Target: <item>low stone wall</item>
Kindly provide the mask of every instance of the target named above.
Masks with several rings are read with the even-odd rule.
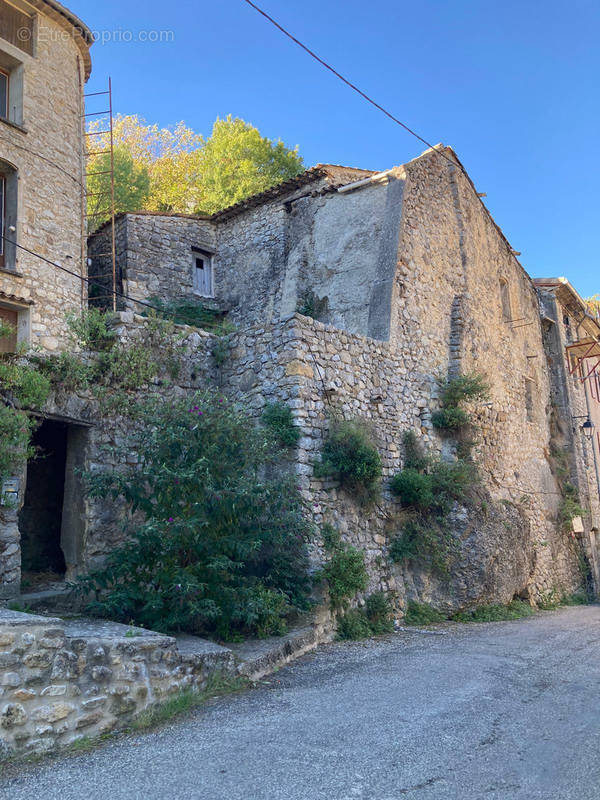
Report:
[[[124,728],[143,710],[186,688],[203,689],[210,674],[234,675],[236,670],[233,655],[229,649],[198,639],[179,650],[175,638],[119,624],[62,620],[0,609],[0,755],[47,752],[71,744],[84,737],[97,737],[108,732]]]

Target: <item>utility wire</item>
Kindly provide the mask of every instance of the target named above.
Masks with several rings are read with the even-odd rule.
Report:
[[[335,76],[369,103],[376,108],[418,140],[437,153],[454,166],[461,166],[453,160],[447,157],[446,155],[408,126],[346,78],[328,63],[286,29],[272,17],[251,0],[242,0],[246,3],[266,19],[287,37],[296,44]]]
[[[38,253],[15,242],[0,233],[0,237],[6,242],[58,269],[88,284],[98,284],[97,279],[85,277],[45,257]],[[154,310],[164,316],[169,314],[168,310],[139,299],[134,298],[115,289],[109,293],[111,294],[140,305]],[[186,318],[185,314],[176,313],[178,318]],[[198,327],[196,320],[189,322],[189,324]],[[188,316],[187,319],[192,320]]]

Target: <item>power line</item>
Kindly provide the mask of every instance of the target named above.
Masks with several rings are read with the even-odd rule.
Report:
[[[286,29],[272,17],[251,0],[243,0],[273,25],[314,59],[369,103],[376,108],[418,140],[437,153],[454,166],[461,166],[453,160],[449,158],[442,152],[395,116],[384,107],[373,99],[345,77]]]
[[[0,237],[6,242],[58,269],[88,284],[98,283],[97,279],[89,278],[79,274],[45,257],[38,253],[15,242],[0,233]],[[140,305],[154,310],[163,315],[167,314],[168,310],[139,299],[134,298],[115,289],[110,294]],[[177,313],[177,317],[191,319],[184,314]],[[199,327],[196,320],[188,323],[196,327]]]

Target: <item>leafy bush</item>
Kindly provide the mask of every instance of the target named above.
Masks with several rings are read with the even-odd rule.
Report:
[[[367,588],[368,578],[364,560],[364,553],[351,545],[338,541],[333,550],[329,560],[322,569],[321,576],[327,581],[331,607],[337,609],[346,607],[350,599]]]
[[[365,611],[370,627],[372,635],[378,635],[394,631],[393,618],[393,610],[390,600],[384,592],[376,592],[367,597],[365,603]]]
[[[342,640],[358,640],[367,638],[372,635],[371,627],[364,611],[359,609],[354,609],[345,613],[338,622],[337,633],[337,637]]]
[[[367,597],[364,608],[350,610],[339,620],[337,634],[339,639],[348,640],[357,640],[393,632],[394,628],[392,616],[392,606],[386,595],[382,592],[378,592]]]
[[[50,381],[30,365],[22,363],[18,355],[12,354],[3,354],[0,364],[0,481],[17,472],[31,455],[30,442],[31,434],[36,424],[34,420],[24,409],[41,409],[47,401],[50,390]]]
[[[66,315],[66,319],[72,341],[77,344],[85,350],[96,351],[109,350],[116,343],[116,334],[112,327],[115,317],[112,313],[103,311],[97,308],[90,308],[80,314],[71,312]]]
[[[154,296],[147,301],[159,311],[150,312],[159,314],[159,316],[176,324],[193,326],[208,331],[219,329],[226,315],[222,311],[210,307],[200,301],[190,300],[174,300],[166,301],[161,298]]]
[[[270,431],[281,446],[286,447],[292,447],[297,443],[301,435],[299,427],[295,425],[291,409],[285,404],[281,402],[272,402],[267,405],[262,415],[262,421],[266,428]]]
[[[440,397],[443,407],[458,407],[463,402],[487,397],[489,393],[489,386],[481,374],[475,372],[462,375],[444,382],[441,387]]]
[[[426,454],[421,442],[417,438],[413,429],[403,432],[404,462],[405,468],[411,468],[420,472],[424,471],[429,465],[430,461],[429,456]]]
[[[469,424],[470,418],[469,414],[461,408],[444,408],[432,413],[431,418],[432,423],[436,428],[451,431],[456,431],[460,430]]]
[[[404,619],[405,625],[414,626],[428,625],[445,621],[447,617],[441,612],[427,604],[419,603],[415,601],[409,601],[405,612]]]
[[[434,504],[442,513],[449,511],[454,501],[465,501],[469,488],[475,484],[478,478],[475,466],[472,461],[458,459],[454,462],[434,461],[431,468],[432,489],[435,500]]]
[[[93,366],[85,361],[78,355],[66,351],[55,355],[50,355],[38,360],[40,370],[47,375],[54,385],[68,391],[73,391],[86,389],[94,379],[94,371]]]
[[[0,361],[0,390],[4,393],[11,395],[15,403],[21,408],[40,409],[48,398],[50,390],[50,382],[47,377],[31,366],[21,363],[13,357],[8,360]]]
[[[106,470],[88,475],[91,497],[123,498],[132,512],[127,541],[111,553],[105,567],[79,580],[75,587],[86,596],[95,594],[88,607],[93,613],[163,631],[183,630],[229,638],[246,634],[270,635],[283,632],[288,614],[308,608],[310,588],[306,542],[311,533],[300,494],[290,477],[273,468],[279,453],[273,450],[272,440],[261,426],[254,425],[242,411],[215,394],[208,393],[190,402],[177,401],[167,405],[157,400],[145,402],[132,409],[132,429],[125,449],[139,453],[139,464],[127,470]]]
[[[445,462],[438,458],[428,456],[418,449],[412,432],[408,432],[404,437],[405,453],[405,469],[395,475],[390,482],[391,491],[399,498],[404,506],[424,511],[434,511],[439,514],[447,513],[455,500],[464,500],[469,488],[477,479],[476,468],[472,461],[467,459],[459,459],[453,462]]]
[[[321,462],[315,465],[315,473],[319,478],[330,475],[337,478],[343,487],[364,501],[374,499],[378,491],[378,483],[382,474],[382,465],[378,450],[372,442],[365,425],[357,420],[351,421],[337,421],[333,422],[327,438],[324,443],[322,451]]]
[[[417,516],[406,521],[398,535],[393,538],[390,543],[389,554],[391,561],[398,563],[416,563],[427,567],[443,576],[448,575],[450,561],[457,552],[457,542],[450,534],[444,521],[432,515]]]
[[[403,505],[417,508],[425,510],[432,508],[435,502],[433,491],[433,481],[431,475],[424,474],[413,468],[409,467],[396,474],[391,480],[390,487],[393,493],[399,498]]]
[[[436,428],[456,433],[467,427],[470,423],[470,416],[462,407],[463,403],[473,400],[487,397],[489,392],[489,386],[481,375],[477,373],[469,373],[443,382],[440,386],[440,410],[432,414],[432,423]]]
[[[12,475],[24,464],[31,453],[29,445],[33,424],[32,419],[24,412],[5,405],[0,401],[0,482]]]
[[[559,520],[564,531],[570,531],[574,518],[584,515],[586,512],[579,502],[579,496],[577,490],[570,481],[564,481],[561,487],[562,492],[562,496],[559,508]]]
[[[457,551],[458,543],[451,534],[446,519],[455,501],[467,502],[470,487],[477,481],[477,470],[471,459],[458,459],[452,462],[444,462],[440,458],[427,455],[420,446],[413,432],[409,431],[404,435],[405,459],[405,468],[393,477],[390,483],[391,490],[406,508],[412,510],[412,515],[403,525],[398,535],[391,540],[389,553],[390,558],[397,563],[420,563],[443,575],[447,575],[450,561]]]
[[[456,613],[452,616],[452,620],[462,622],[486,622],[514,620],[533,615],[536,610],[528,603],[519,599],[515,599],[507,605],[496,604],[488,605],[483,605],[471,610]]]

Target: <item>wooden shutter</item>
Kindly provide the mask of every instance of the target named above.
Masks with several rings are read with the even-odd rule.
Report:
[[[21,11],[3,0],[0,0],[0,36],[27,54],[33,55],[33,18],[29,15]]]

